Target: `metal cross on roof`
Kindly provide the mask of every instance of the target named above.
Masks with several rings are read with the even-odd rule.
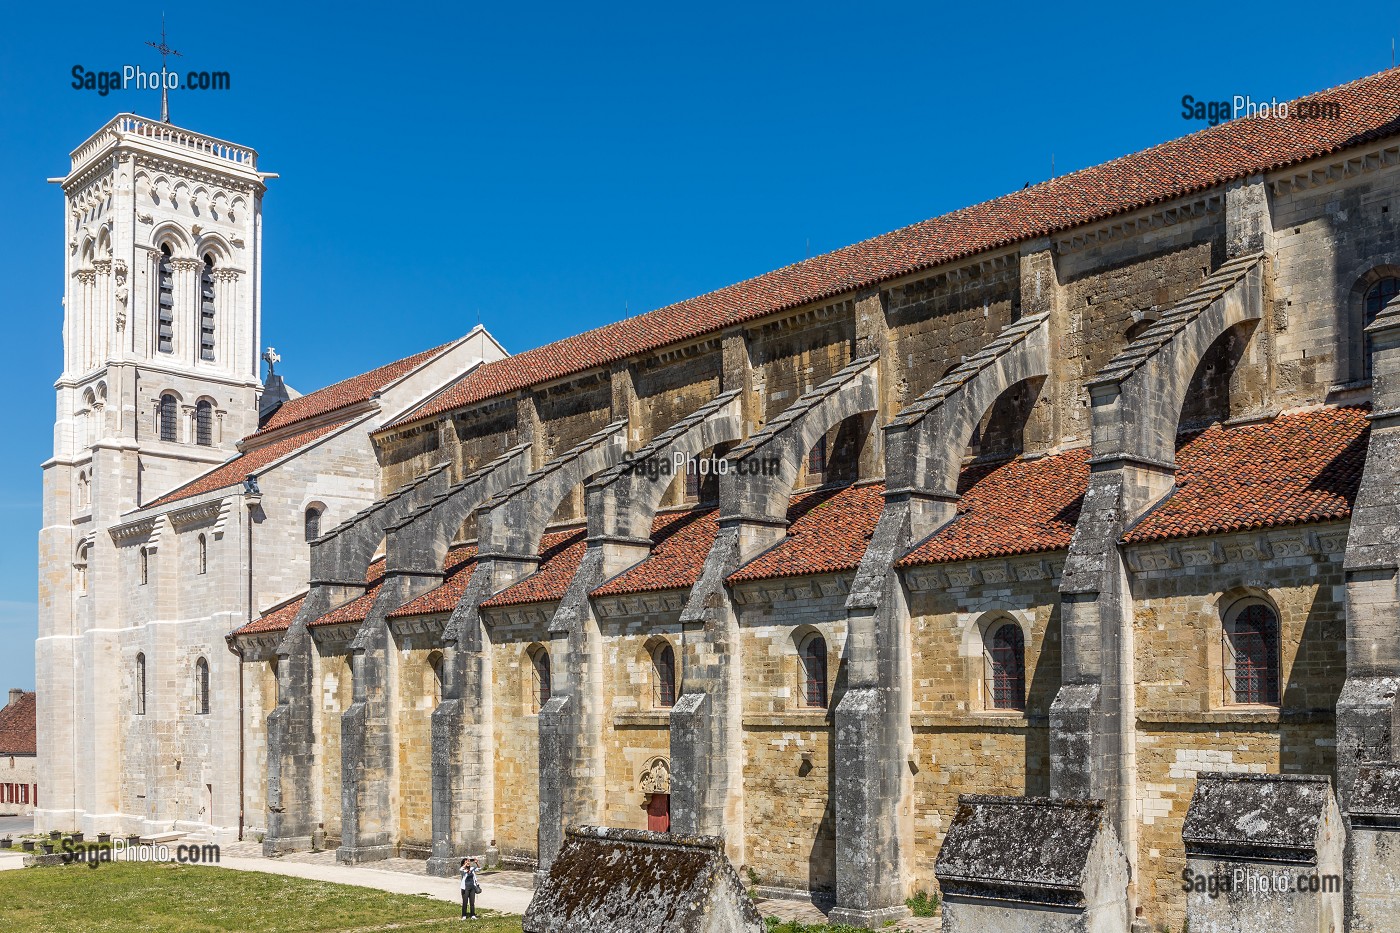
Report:
[[[149,41],[145,43],[154,48],[162,54],[162,74],[161,85],[162,89],[161,114],[161,121],[168,124],[170,122],[168,108],[168,90],[165,79],[167,56],[172,55],[182,57],[181,52],[167,46],[164,14],[162,14],[162,30],[160,44]]]

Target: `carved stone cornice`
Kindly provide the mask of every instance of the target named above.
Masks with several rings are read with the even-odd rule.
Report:
[[[772,604],[782,602],[826,598],[839,598],[848,595],[854,571],[847,573],[797,577],[776,578],[749,582],[745,581],[733,586],[732,597],[736,605]]]
[[[994,585],[1040,581],[1049,581],[1052,585],[1059,579],[1064,559],[1064,552],[1057,552],[1053,556],[1035,555],[942,563],[909,568],[902,571],[905,580],[911,591],[935,591],[968,587],[987,584]]]
[[[220,531],[229,508],[229,498],[219,498],[178,509],[167,513],[170,522],[177,532],[182,532],[200,525],[213,525]]]
[[[158,543],[160,522],[163,516],[158,515],[143,518],[111,526],[108,530],[113,541],[119,546],[128,546],[139,543],[154,545]]]
[[[592,601],[595,612],[599,618],[615,618],[633,616],[654,616],[664,613],[674,613],[678,615],[684,607],[689,593],[689,589],[672,589],[631,594],[611,595],[594,597]]]

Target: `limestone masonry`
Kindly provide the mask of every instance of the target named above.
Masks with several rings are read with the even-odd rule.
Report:
[[[260,251],[265,180],[252,149],[132,115],[119,115],[73,153],[65,194],[65,350],[41,536],[37,828],[261,838],[268,854],[332,846],[347,864],[407,854],[450,876],[465,853],[547,872],[555,859],[620,845],[647,878],[674,847],[729,888],[832,902],[831,919],[879,928],[916,892],[943,890],[947,930],[1253,929],[1391,929],[1400,895],[1400,707],[1400,69],[1314,95],[1341,108],[1336,120],[1240,119],[513,357],[483,330],[302,397],[260,370]],[[1198,894],[1191,879],[1268,866],[1348,880],[1345,890],[1262,901]],[[569,909],[568,897],[534,914],[541,930]]]

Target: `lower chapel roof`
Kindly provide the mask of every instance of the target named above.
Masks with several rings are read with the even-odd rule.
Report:
[[[1126,533],[1122,543],[1129,544],[1348,519],[1359,487],[1370,430],[1364,407],[1332,407],[1285,413],[1267,421],[1227,426],[1217,424],[1178,436],[1176,487]],[[1044,456],[971,464],[961,470],[956,517],[898,560],[898,568],[1065,550],[1069,545],[1089,479],[1089,449],[1081,448]],[[823,487],[798,493],[790,499],[788,535],[729,575],[730,583],[851,571],[858,566],[882,509],[884,484],[864,483],[842,487]],[[591,591],[597,597],[689,588],[698,581],[706,556],[718,533],[717,510],[711,506],[659,513],[652,525],[653,550],[646,559]],[[486,608],[562,599],[587,547],[583,530],[571,527],[544,535],[539,570],[483,603]],[[475,545],[464,545],[448,554],[444,583],[390,614],[395,617],[450,612],[464,593],[475,565]],[[380,560],[369,570],[370,591],[317,621],[317,625],[360,620],[366,617],[384,571]],[[239,630],[239,635],[287,628],[301,604],[294,599]]]

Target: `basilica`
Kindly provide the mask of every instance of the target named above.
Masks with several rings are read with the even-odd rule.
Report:
[[[1181,877],[1202,855],[1278,845],[1239,827],[1210,835],[1207,786],[1245,795],[1298,791],[1348,832],[1347,852],[1381,852],[1400,821],[1400,705],[1400,70],[1392,69],[1294,102],[1328,119],[1262,116],[1232,121],[514,356],[478,325],[455,340],[301,396],[261,365],[261,236],[267,179],[252,148],[124,113],[76,148],[65,178],[64,351],[52,456],[44,465],[37,731],[44,790],[36,827],[260,839],[268,855],[325,847],[349,864],[407,855],[446,875],[466,853],[546,872],[573,826],[715,836],[762,896],[824,899],[833,919],[878,928],[920,890],[988,905],[1031,896],[1031,882],[966,873],[975,821],[1034,834],[1017,806],[1088,815],[1125,921],[1179,928],[1189,908]],[[1380,930],[1400,894],[1348,864],[1347,930]]]

